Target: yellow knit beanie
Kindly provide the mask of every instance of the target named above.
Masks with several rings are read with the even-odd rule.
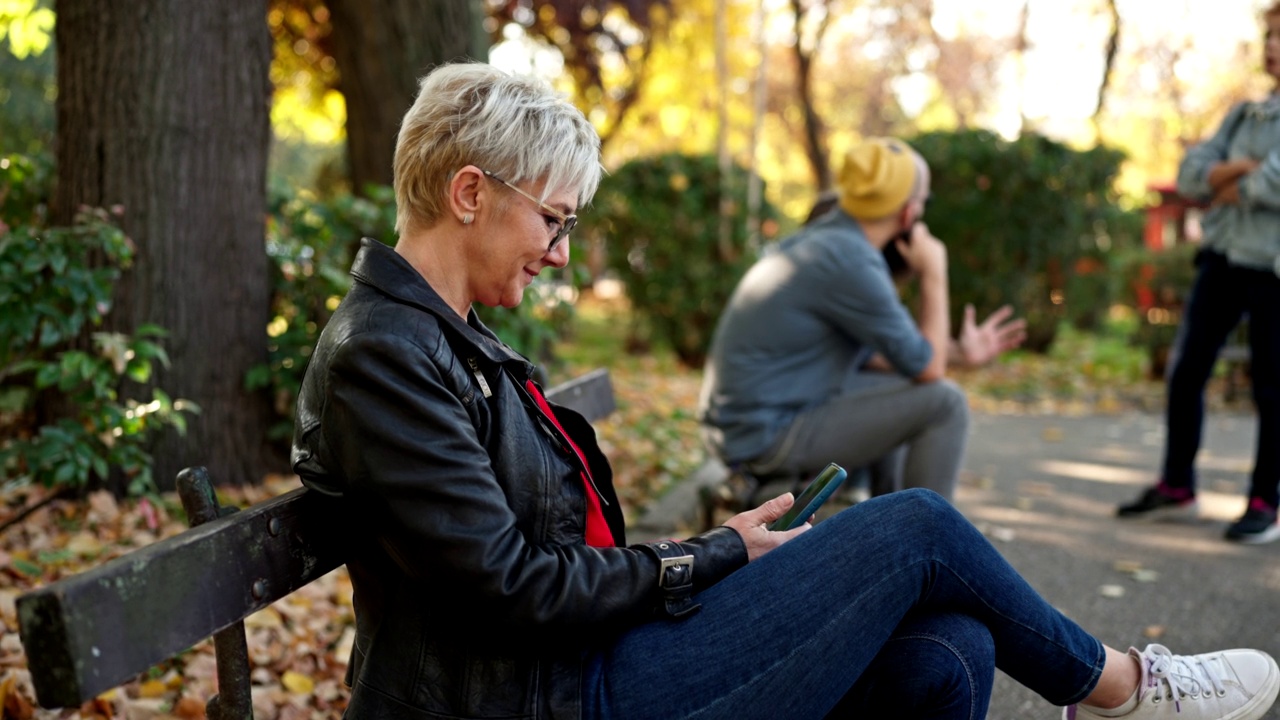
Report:
[[[894,138],[870,138],[846,152],[836,183],[840,205],[847,213],[858,219],[871,220],[889,216],[905,204],[911,193],[915,181],[916,165],[911,149],[903,142]]]

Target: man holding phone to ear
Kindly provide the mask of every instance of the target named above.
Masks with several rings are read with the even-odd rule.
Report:
[[[952,499],[967,437],[969,411],[964,393],[944,376],[949,361],[980,366],[1022,342],[1026,325],[1003,307],[980,326],[967,306],[959,339],[951,338],[946,246],[922,222],[931,176],[926,162],[904,142],[893,138],[872,138],[852,148],[845,156],[837,181],[837,206],[767,252],[743,277],[720,318],[706,368],[699,409],[708,445],[727,463],[760,475],[810,473],[830,462],[860,468],[887,456],[894,458],[893,484],[872,488],[876,495],[903,487],[926,487]],[[883,250],[892,243],[920,290],[916,318],[901,303]]]

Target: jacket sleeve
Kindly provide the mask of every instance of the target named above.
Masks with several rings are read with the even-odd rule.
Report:
[[[1229,147],[1235,131],[1239,126],[1246,107],[1246,103],[1239,103],[1231,108],[1213,136],[1203,142],[1193,146],[1188,150],[1179,166],[1177,181],[1177,187],[1179,194],[1196,201],[1205,202],[1212,198],[1213,192],[1208,180],[1209,171],[1216,164],[1228,160]]]
[[[1243,176],[1239,182],[1240,204],[1246,208],[1263,208],[1269,210],[1280,210],[1280,146],[1275,146],[1267,153],[1256,170]]]
[[[622,548],[594,548],[583,545],[540,545],[522,535],[465,403],[480,399],[461,397],[447,386],[432,352],[409,339],[388,333],[367,333],[350,337],[335,349],[329,367],[320,427],[332,458],[350,491],[369,504],[378,522],[379,542],[410,578],[428,579],[454,602],[487,612],[497,622],[519,627],[563,627],[627,624],[663,615],[681,616],[682,612],[670,612],[669,590],[673,580],[689,583],[694,590],[710,585],[746,562],[746,549],[736,532],[725,527],[678,544],[680,557],[692,555],[691,576],[674,577],[681,564],[663,563],[663,553],[655,544]],[[457,361],[450,352],[439,356]]]
[[[873,250],[866,254],[853,255],[828,250],[825,262],[810,264],[810,272],[815,273],[812,287],[821,289],[812,292],[809,302],[816,303],[816,312],[824,318],[835,331],[881,354],[896,372],[908,378],[915,378],[927,367],[933,356],[933,348],[900,298],[889,274],[887,265],[878,251]]]

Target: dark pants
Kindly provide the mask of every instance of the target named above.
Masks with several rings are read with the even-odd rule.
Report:
[[[1184,325],[1168,382],[1167,431],[1163,479],[1169,488],[1195,488],[1194,460],[1201,443],[1204,409],[1204,390],[1222,346],[1243,317],[1248,314],[1252,391],[1259,418],[1255,462],[1249,495],[1277,507],[1277,487],[1280,482],[1280,359],[1280,279],[1274,272],[1232,267],[1221,253],[1202,252],[1197,261],[1199,268],[1183,321]]]
[[[868,500],[841,511],[694,596],[703,609],[679,622],[658,620],[631,627],[588,654],[583,673],[583,717],[668,720],[870,718],[929,720],[978,720],[985,717],[996,667],[1056,705],[1077,704],[1096,687],[1105,661],[1105,646],[1043,599],[963,515],[935,492],[909,489]]]

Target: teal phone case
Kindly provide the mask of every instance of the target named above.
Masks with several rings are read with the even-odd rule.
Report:
[[[768,527],[772,531],[790,530],[803,524],[830,498],[847,476],[847,472],[836,463],[831,463],[822,471],[815,478],[796,499],[791,508]]]

